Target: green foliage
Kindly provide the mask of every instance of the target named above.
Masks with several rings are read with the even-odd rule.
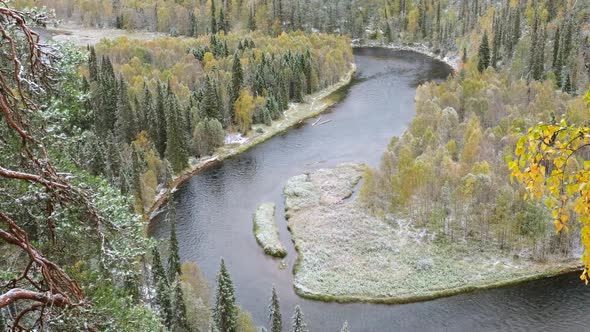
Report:
[[[419,87],[416,96],[416,117],[403,137],[394,142],[384,155],[379,170],[367,170],[360,197],[377,216],[392,214],[407,217],[416,227],[424,227],[450,242],[459,239],[479,241],[483,244],[492,244],[502,250],[517,251],[526,248],[530,250],[532,259],[545,259],[547,255],[561,256],[570,252],[575,244],[573,237],[557,235],[547,227],[551,218],[544,209],[518,199],[526,194],[523,189],[511,183],[504,159],[517,144],[517,137],[524,128],[535,125],[538,121],[563,116],[582,119],[584,112],[580,98],[574,98],[555,90],[551,82],[530,82],[511,79],[511,73],[487,71],[480,75],[472,63],[464,68],[464,77],[450,79],[438,85],[428,84]],[[461,120],[454,108],[460,106],[463,99],[466,113]]]
[[[511,177],[526,188],[527,192],[524,197],[537,200],[542,200],[552,212],[553,220],[557,231],[567,230],[575,225],[569,221],[575,218],[581,225],[581,239],[585,249],[581,259],[586,267],[581,277],[588,284],[588,267],[590,267],[590,206],[588,198],[590,194],[590,166],[584,148],[590,145],[590,127],[584,124],[578,125],[571,125],[563,118],[558,122],[554,120],[548,123],[542,123],[531,127],[526,134],[520,137],[514,151],[516,158],[508,163],[511,170]],[[526,231],[536,229],[535,224],[525,223]],[[586,106],[590,106],[590,90],[585,97]]]
[[[163,267],[158,249],[155,245],[152,250],[152,281],[155,288],[155,300],[156,308],[160,315],[162,321],[167,327],[171,326],[173,315],[172,306],[169,295],[170,291],[169,282]]]
[[[173,201],[168,204],[168,210],[166,218],[170,225],[170,237],[168,253],[168,280],[172,283],[181,273],[181,266],[179,254],[179,246],[177,238],[176,229],[176,214]]]
[[[274,286],[273,285],[271,300],[269,306],[269,312],[270,332],[282,332],[282,319],[280,309],[279,299]]]
[[[4,310],[0,309],[0,332],[6,332],[7,330],[7,329],[4,317],[3,311]]]
[[[490,63],[490,51],[488,39],[487,31],[485,31],[480,44],[478,52],[478,67],[477,67],[480,73],[484,71],[485,69],[489,67]]]
[[[216,119],[205,119],[200,121],[195,128],[193,135],[193,143],[196,156],[205,156],[213,154],[217,148],[223,145],[224,141],[225,133],[220,122]]]
[[[236,331],[239,332],[258,332],[260,331],[253,321],[252,315],[248,312],[239,307],[238,308],[238,314],[237,321],[236,326],[237,324]]]
[[[219,273],[217,277],[217,286],[215,298],[215,304],[213,308],[213,320],[215,325],[219,331],[236,332],[237,330],[238,308],[236,304],[234,286],[228,271],[227,270],[224,260],[222,258]]]
[[[292,318],[292,331],[295,332],[306,332],[308,331],[307,326],[304,320],[303,313],[299,305],[296,305],[293,317]]]
[[[177,275],[177,278],[173,281],[174,289],[172,306],[172,310],[174,317],[172,322],[171,331],[184,332],[188,332],[191,330],[188,323],[187,313],[187,309],[179,275]]]

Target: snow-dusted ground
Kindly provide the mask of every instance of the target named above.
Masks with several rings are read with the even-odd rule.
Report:
[[[289,229],[298,252],[298,263],[295,269],[294,285],[299,295],[326,300],[355,301],[405,302],[453,294],[458,292],[516,281],[523,278],[540,277],[574,266],[576,262],[541,264],[523,258],[518,259],[500,251],[493,246],[486,247],[478,243],[446,243],[436,240],[424,229],[417,229],[405,220],[388,216],[385,221],[377,218],[366,211],[356,199],[350,198],[363,173],[363,167],[356,165],[343,165],[333,169],[324,169],[308,174],[293,177],[287,183],[284,190]]]
[[[286,257],[287,252],[280,240],[278,228],[275,222],[275,203],[262,203],[257,209],[253,218],[254,230],[254,234],[257,241],[264,250],[266,254],[277,257]]]
[[[248,140],[248,138],[244,137],[242,134],[238,133],[227,133],[224,140],[224,144],[228,144],[226,145],[233,144],[243,144],[247,142]]]

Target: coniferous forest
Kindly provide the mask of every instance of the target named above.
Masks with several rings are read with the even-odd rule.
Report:
[[[0,331],[311,331],[317,322],[306,319],[307,305],[282,306],[279,285],[265,284],[264,322],[248,307],[242,307],[237,280],[243,272],[221,256],[214,281],[197,261],[184,260],[183,235],[174,198],[179,185],[213,161],[220,162],[293,127],[305,126],[304,120],[334,106],[344,90],[374,77],[352,77],[356,68],[354,47],[419,50],[454,67],[446,80],[419,82],[415,88],[415,114],[402,135],[392,137],[377,166],[363,166],[358,198],[351,191],[338,205],[353,197],[360,215],[383,222],[408,243],[453,251],[453,258],[482,255],[510,266],[566,266],[587,283],[590,264],[590,2],[563,0],[385,0],[188,0],[184,1],[74,0],[0,0]],[[109,37],[107,32],[99,42],[83,45],[52,41],[46,35],[112,29],[133,33],[157,33],[156,38]],[[315,176],[306,172],[307,183],[290,192],[285,186],[286,205],[301,199],[300,212],[309,208],[309,202],[332,203],[340,193],[314,194]],[[259,244],[289,227],[295,244],[288,255],[302,254],[295,224],[277,227],[283,216],[272,208],[270,231],[254,228]],[[303,257],[273,260],[290,275],[308,273]],[[430,258],[408,263],[417,275],[446,270]],[[371,242],[377,231],[370,230],[371,239],[356,236],[356,245],[371,253],[396,250]],[[350,316],[337,322],[342,331],[363,330],[362,322]],[[333,237],[344,252],[353,253],[344,226]],[[295,286],[297,295],[317,300],[347,302],[334,294],[302,294]],[[392,303],[385,293],[375,299],[364,293],[345,294],[372,303]],[[154,220],[167,225],[165,238],[151,236],[150,229]],[[331,122],[320,117],[308,124],[319,131]],[[332,257],[326,252],[311,261],[323,267]],[[317,185],[323,190],[334,190],[336,184],[330,182]],[[342,284],[356,278],[337,275]],[[360,129],[354,127],[346,135],[355,135]]]

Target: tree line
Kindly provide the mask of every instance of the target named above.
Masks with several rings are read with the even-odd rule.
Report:
[[[30,0],[16,0],[15,5],[22,7],[43,5],[55,9],[58,18],[98,27],[114,27],[135,30],[145,29],[175,35],[194,37],[222,32],[226,33],[256,31],[275,36],[284,31],[322,32],[345,35],[362,42],[373,41],[388,43],[424,43],[436,53],[442,54],[477,53],[478,40],[486,33],[489,37],[490,58],[487,65],[494,66],[510,62],[515,54],[518,62],[525,61],[526,77],[538,80],[547,76],[547,69],[552,68],[551,77],[565,89],[574,90],[588,82],[584,76],[590,71],[590,51],[586,46],[589,40],[581,28],[586,18],[585,13],[590,9],[588,3],[553,0],[528,1],[524,0],[508,0],[499,2],[488,0],[467,1],[425,0],[347,0],[339,1],[317,0],[197,0],[178,2],[155,0],[138,2],[129,0],[110,1],[69,0],[65,1],[45,0],[38,3]],[[530,52],[519,42],[525,34],[530,47]]]
[[[506,160],[510,159],[518,141],[525,130],[540,121],[550,123],[563,117],[575,122],[583,120],[586,110],[582,98],[573,96],[558,89],[553,81],[528,81],[524,79],[513,79],[508,70],[496,71],[489,68],[480,73],[478,62],[467,61],[457,76],[440,84],[428,83],[418,88],[416,98],[416,116],[403,136],[393,138],[379,168],[367,170],[361,196],[368,208],[378,215],[393,214],[410,218],[415,226],[429,229],[442,241],[471,241],[542,261],[571,255],[576,245],[579,227],[571,225],[572,232],[555,233],[551,226],[551,213],[542,203],[525,199],[526,190],[516,183],[512,183]]]
[[[251,37],[219,34],[197,40],[166,38],[140,43],[122,39],[104,42],[88,49],[88,61],[81,89],[90,96],[76,126],[87,133],[87,138],[80,150],[86,167],[94,174],[102,174],[124,194],[134,195],[136,211],[141,212],[152,203],[160,184],[166,184],[189,165],[189,157],[197,158],[210,155],[224,143],[226,131],[236,131],[246,136],[254,124],[269,124],[282,117],[290,102],[302,102],[304,97],[338,81],[349,70],[352,59],[350,45],[346,38],[327,36],[312,36],[296,33],[273,38],[255,35]]]

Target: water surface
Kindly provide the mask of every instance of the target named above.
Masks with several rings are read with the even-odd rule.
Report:
[[[332,120],[320,126],[311,126],[317,119],[310,119],[302,126],[295,128],[197,175],[180,188],[174,195],[181,260],[196,261],[213,286],[221,256],[225,259],[235,284],[238,302],[242,307],[251,312],[257,325],[267,326],[267,307],[272,285],[277,286],[285,327],[289,327],[294,305],[301,305],[311,331],[338,331],[347,319],[352,331],[451,330],[583,330],[590,314],[588,293],[574,274],[517,286],[467,294],[426,302],[402,305],[350,304],[326,303],[302,299],[295,294],[292,285],[292,267],[296,257],[285,222],[282,188],[289,177],[320,168],[334,166],[344,162],[362,162],[376,167],[391,137],[402,135],[414,116],[414,99],[416,87],[426,81],[445,79],[452,71],[446,64],[416,53],[373,48],[355,49],[357,75],[351,86],[343,91],[343,100],[321,116],[323,120]],[[285,261],[290,267],[279,270],[280,260],[265,255],[252,234],[252,216],[257,206],[264,202],[275,202],[281,238],[289,251]],[[157,238],[168,238],[169,226],[155,219],[152,235]]]

